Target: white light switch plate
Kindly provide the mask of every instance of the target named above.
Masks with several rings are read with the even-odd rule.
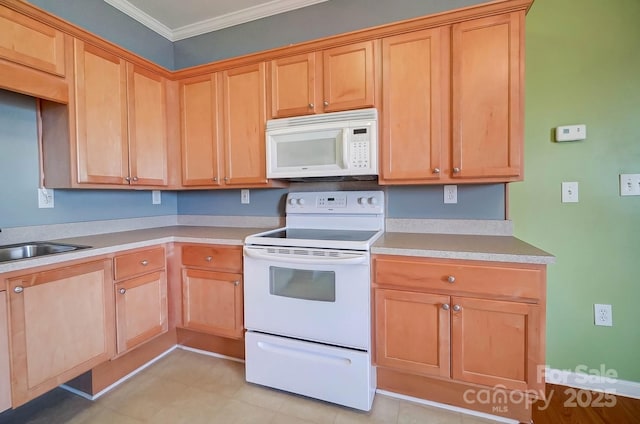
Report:
[[[562,182],[562,203],[576,203],[579,201],[578,190],[578,182]]]
[[[54,189],[38,188],[38,208],[54,208]]]
[[[161,191],[157,190],[153,190],[152,193],[152,204],[161,204]]]

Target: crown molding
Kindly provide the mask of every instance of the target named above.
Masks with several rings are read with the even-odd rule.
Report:
[[[329,0],[273,0],[269,2],[216,17],[180,27],[175,29],[171,29],[143,11],[133,5],[126,0],[103,0],[107,3],[164,37],[173,42],[233,26],[256,20],[270,16],[328,1]]]

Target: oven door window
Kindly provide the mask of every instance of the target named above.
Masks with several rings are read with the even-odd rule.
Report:
[[[336,296],[336,275],[334,271],[305,270],[270,266],[270,294],[273,295],[297,299],[327,302],[335,302]]]

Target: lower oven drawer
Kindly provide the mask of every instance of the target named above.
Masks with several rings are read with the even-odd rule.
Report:
[[[376,387],[375,370],[371,365],[370,353],[258,333],[249,331],[245,335],[245,359],[246,381],[291,392],[366,411],[370,411]]]

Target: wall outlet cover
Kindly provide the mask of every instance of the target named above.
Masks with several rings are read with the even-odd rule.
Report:
[[[444,188],[444,203],[447,204],[455,204],[458,202],[457,199],[457,185],[445,185]]]
[[[45,188],[38,188],[38,208],[54,208],[54,190]]]

